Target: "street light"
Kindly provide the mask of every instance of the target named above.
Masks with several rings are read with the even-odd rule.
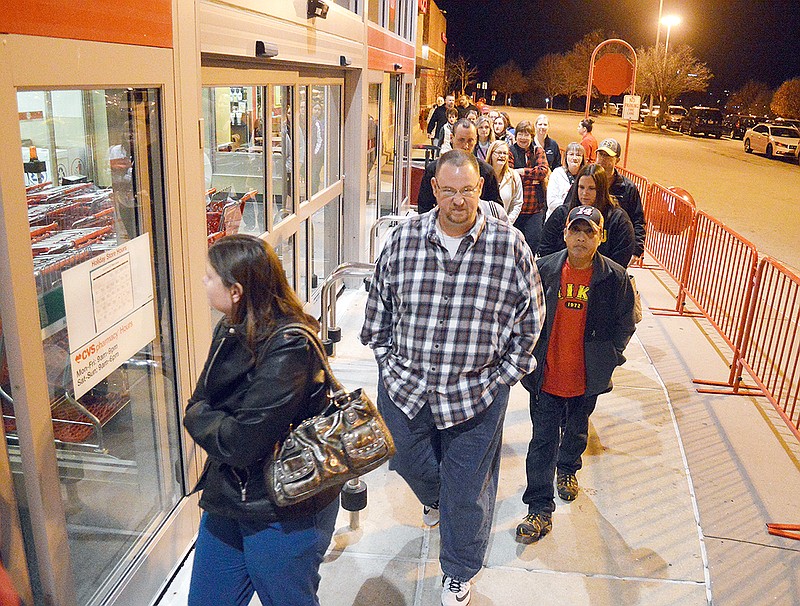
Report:
[[[669,15],[661,18],[661,24],[665,25],[667,29],[665,41],[665,57],[668,51],[668,50],[671,27],[679,25],[681,22],[681,18],[676,15]]]

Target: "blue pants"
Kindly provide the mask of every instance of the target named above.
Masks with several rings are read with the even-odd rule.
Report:
[[[316,595],[320,580],[319,567],[332,537],[339,505],[339,498],[315,515],[291,521],[275,522],[260,531],[245,523],[207,512],[203,514],[196,545],[188,602],[189,606],[248,606],[255,591],[264,606],[320,606]]]
[[[519,215],[514,223],[514,227],[518,229],[523,233],[524,237],[534,256],[536,255],[540,244],[543,227],[545,213],[541,212],[533,215]]]
[[[542,391],[537,397],[532,393],[530,397],[530,411],[533,428],[533,434],[528,450],[526,461],[527,486],[523,494],[522,500],[528,507],[529,513],[551,513],[555,510],[554,489],[553,482],[557,468],[559,473],[576,473],[582,466],[581,457],[586,448],[588,439],[588,420],[596,405],[597,395],[566,398],[555,396]],[[561,427],[564,418],[563,433]]]
[[[397,451],[390,464],[390,468],[398,472],[423,504],[432,505],[438,500],[440,505],[440,562],[443,573],[460,581],[468,581],[477,574],[482,567],[490,535],[497,491],[503,423],[508,403],[509,386],[502,386],[495,400],[488,409],[467,421],[443,430],[437,429],[429,406],[425,406],[413,419],[409,419],[390,399],[381,379],[379,379],[377,404],[393,436]]]

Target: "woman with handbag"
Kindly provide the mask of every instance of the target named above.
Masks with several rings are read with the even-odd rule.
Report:
[[[196,546],[189,596],[189,606],[248,605],[255,591],[264,605],[318,606],[319,567],[332,537],[338,509],[338,485],[291,506],[279,508],[270,496],[264,477],[264,466],[271,461],[276,444],[282,442],[292,427],[319,413],[327,405],[326,380],[322,362],[311,341],[313,336],[301,330],[280,330],[284,325],[301,323],[316,331],[316,321],[303,312],[301,303],[288,284],[282,266],[271,246],[254,236],[234,235],[222,238],[209,249],[204,283],[210,306],[224,314],[214,332],[210,353],[186,411],[183,425],[209,458],[195,490],[203,490],[199,505],[204,509]]]

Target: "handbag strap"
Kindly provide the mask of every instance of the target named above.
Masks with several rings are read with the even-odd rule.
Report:
[[[333,373],[330,367],[327,356],[317,334],[305,324],[297,322],[283,325],[270,336],[270,340],[279,334],[286,333],[293,331],[298,331],[304,334],[308,339],[312,347],[312,350],[315,351],[322,365],[326,380],[330,390],[334,393],[345,390],[344,386],[339,381]]]

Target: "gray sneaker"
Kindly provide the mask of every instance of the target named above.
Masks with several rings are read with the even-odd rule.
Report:
[[[471,585],[470,581],[458,581],[449,576],[444,575],[442,579],[442,583],[441,606],[464,606],[468,605],[471,599]]]
[[[430,506],[423,506],[423,520],[424,524],[430,527],[434,527],[438,525],[440,520],[439,503],[438,501]]]

